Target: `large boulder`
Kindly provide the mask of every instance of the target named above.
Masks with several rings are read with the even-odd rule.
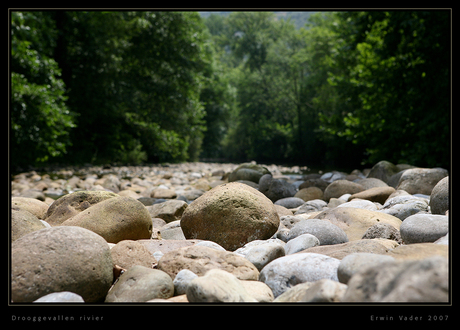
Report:
[[[159,261],[157,268],[169,274],[173,280],[181,269],[188,269],[199,276],[204,275],[208,270],[216,268],[224,270],[235,275],[238,279],[247,280],[258,280],[259,272],[255,266],[249,261],[243,257],[231,252],[218,250],[213,248],[202,246],[191,246],[173,250],[164,254]]]
[[[420,194],[431,195],[433,189],[438,182],[445,177],[448,176],[447,170],[440,168],[413,168],[405,171],[401,176],[398,185],[396,189],[400,190],[404,190],[410,194]]]
[[[430,202],[430,206],[432,214],[439,214],[444,215],[449,208],[449,177],[447,176],[438,182],[431,192]]]
[[[255,189],[241,183],[233,182],[215,187],[201,196],[188,206],[184,212],[180,222],[183,233],[187,239],[195,239],[210,240],[216,242],[227,250],[233,251],[253,240],[270,238],[277,231],[280,222],[279,217],[273,204],[267,197]]]
[[[53,202],[49,207],[44,218],[50,225],[58,225],[62,223],[66,220],[76,215],[82,211],[100,202],[114,197],[118,197],[118,195],[112,192],[104,191],[78,191],[73,193],[65,195]]]
[[[43,296],[53,292],[68,291],[78,294],[87,302],[99,302],[103,300],[113,282],[113,262],[108,244],[102,237],[89,230],[78,227],[54,227],[32,232],[18,239],[12,243],[11,265],[11,293],[13,302],[31,302]]]
[[[272,174],[267,168],[263,166],[250,163],[244,163],[239,166],[229,175],[228,180],[230,182],[241,180],[252,181],[258,184],[261,177],[266,174]]]
[[[129,197],[113,197],[98,203],[92,206],[63,222],[61,226],[79,226],[90,230],[100,235],[109,243],[117,243],[123,240],[130,240],[147,239],[151,237],[153,225],[149,212],[141,202]]]

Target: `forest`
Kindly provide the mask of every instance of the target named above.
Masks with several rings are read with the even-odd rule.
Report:
[[[336,11],[309,13],[307,23],[299,24],[293,16],[281,18],[273,12],[262,11],[201,14],[193,11],[28,11],[10,10],[10,50],[9,149],[11,170],[51,164],[138,164],[208,160],[265,162],[348,169],[372,165],[381,160],[425,167],[450,167],[451,76],[451,12],[446,10]]]

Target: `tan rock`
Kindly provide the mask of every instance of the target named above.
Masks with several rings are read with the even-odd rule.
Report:
[[[199,276],[204,275],[208,270],[216,268],[225,270],[233,274],[238,278],[244,280],[257,280],[259,275],[257,268],[249,261],[243,257],[231,252],[218,250],[212,248],[201,246],[191,246],[174,250],[164,254],[158,264],[157,268],[164,271],[170,275],[173,279],[181,269],[188,269]]]
[[[349,201],[350,201],[356,198],[367,200],[380,203],[383,205],[390,195],[396,191],[393,187],[386,186],[388,187],[377,187],[371,188],[361,192],[354,194],[349,197]]]
[[[39,219],[44,219],[49,206],[44,202],[34,198],[20,197],[13,197],[12,200],[12,208],[17,208],[22,209],[29,212],[34,215]]]
[[[438,255],[448,258],[449,246],[440,244],[430,243],[415,243],[417,244],[401,245],[397,247],[392,250],[389,250],[386,254],[395,258],[399,260],[418,260]]]
[[[113,281],[113,263],[108,244],[103,238],[88,230],[78,227],[53,227],[30,233],[18,239],[12,243],[11,265],[11,295],[13,302],[31,302],[43,296],[53,292],[68,291],[78,294],[87,302],[99,302],[104,299]]]
[[[362,240],[357,240],[345,243],[339,244],[319,246],[312,247],[295,254],[308,253],[314,253],[323,254],[340,260],[349,254],[361,252],[380,254],[386,254],[389,250],[386,246],[382,244],[378,241],[373,239],[366,239]]]
[[[345,231],[350,241],[356,240],[360,240],[366,232],[368,228],[378,223],[387,223],[399,230],[402,221],[394,216],[380,212],[363,209],[343,207],[336,208],[324,211],[319,214],[310,216],[310,218],[329,220],[332,224],[336,225]]]
[[[216,242],[227,250],[233,251],[253,240],[270,238],[277,230],[280,222],[278,214],[272,202],[264,195],[255,189],[239,182],[234,182],[218,186],[199,197],[191,204],[187,208],[182,215],[181,222],[182,231],[187,239],[197,239],[210,240]]]
[[[329,201],[330,198],[338,198],[343,195],[346,194],[354,194],[365,190],[366,189],[362,186],[356,183],[350,181],[344,180],[335,180],[337,181],[333,181],[330,185],[328,185],[324,192],[324,200]]]
[[[66,220],[76,215],[82,211],[100,202],[114,197],[118,197],[118,195],[112,192],[104,191],[78,191],[64,196],[58,199],[51,204],[48,209],[44,220],[48,222],[51,225],[58,225],[62,223]]]
[[[151,197],[162,199],[162,198],[167,199],[172,199],[177,197],[177,195],[175,191],[171,189],[157,188],[159,189],[155,189],[152,193],[152,195]]]
[[[44,224],[34,215],[27,211],[23,209],[11,209],[11,240],[12,242],[21,237],[29,233],[46,228]]]
[[[117,243],[120,241],[129,239],[133,240],[142,239],[150,239],[153,227],[151,218],[145,206],[140,202],[129,197],[114,197],[103,201],[92,206],[63,222],[61,226],[79,226],[90,230],[100,235],[109,243]]]
[[[304,188],[299,190],[294,196],[302,199],[306,202],[312,200],[318,199],[322,199],[323,197],[323,192],[320,188],[316,187],[307,187],[309,188]]]
[[[128,269],[136,265],[140,265],[145,267],[150,268],[157,264],[157,261],[146,247],[142,244],[137,241],[129,240],[124,240],[119,242],[111,249],[111,253],[114,264],[119,266],[125,269]]]
[[[154,204],[150,206],[147,206],[147,210],[148,210],[152,218],[160,218],[164,220],[168,223],[173,221],[180,220],[183,213],[188,205],[185,201],[179,200],[172,200],[161,203]]]
[[[190,282],[187,288],[186,294],[189,302],[257,302],[257,300],[251,296],[249,294],[239,280],[232,274],[220,269],[213,269],[208,271],[205,275],[194,279]]]

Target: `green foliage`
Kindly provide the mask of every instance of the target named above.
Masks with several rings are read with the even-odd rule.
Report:
[[[12,166],[26,166],[45,162],[96,163],[116,162],[134,164],[146,162],[175,162],[205,158],[221,158],[238,161],[249,160],[304,163],[311,166],[355,167],[385,159],[395,163],[408,163],[420,166],[448,166],[449,160],[450,56],[449,11],[409,11],[333,12],[310,14],[307,25],[292,20],[296,13],[239,12],[223,15],[210,14],[204,20],[195,12],[105,11],[76,11],[16,12],[11,13],[11,104],[10,102]]]
[[[336,24],[334,29],[337,36],[337,51],[333,57],[335,71],[329,76],[329,82],[338,93],[341,104],[335,110],[333,116],[342,116],[342,122],[334,122],[323,117],[323,124],[338,135],[364,147],[368,158],[364,160],[372,164],[382,159],[389,159],[396,163],[409,163],[424,166],[447,166],[449,157],[448,139],[449,105],[449,12],[399,11],[397,12],[343,12],[335,15]]]
[[[60,76],[60,70],[55,60],[49,57],[52,44],[50,38],[55,31],[52,21],[44,14],[36,12],[21,14],[13,11],[11,19],[11,100],[10,107],[11,129],[11,155],[16,166],[34,165],[64,154],[70,144],[69,135],[70,128],[74,127],[72,114],[66,105],[65,86]],[[35,29],[39,23],[45,30],[38,34]]]

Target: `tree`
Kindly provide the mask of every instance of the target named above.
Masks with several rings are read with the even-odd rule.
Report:
[[[10,64],[11,76],[11,101],[10,105],[11,127],[11,135],[10,154],[13,167],[21,166],[22,167],[36,165],[65,154],[70,144],[69,133],[74,126],[74,118],[66,104],[65,85],[60,77],[61,71],[52,56],[52,51],[56,41],[56,28],[53,21],[46,12],[11,12],[11,60]]]
[[[181,12],[56,12],[56,20],[60,32],[55,56],[63,71],[63,76],[69,88],[69,107],[79,112],[78,127],[72,134],[74,145],[72,150],[73,161],[100,162],[119,161],[123,162],[158,161],[181,161],[198,158],[204,129],[203,116],[203,106],[199,98],[205,69],[209,64],[209,53],[206,48],[203,32],[205,27],[196,13]]]
[[[333,122],[333,116],[329,119],[323,118],[323,125],[340,136],[349,139],[354,143],[366,145],[367,161],[371,164],[385,158],[396,163],[409,163],[421,166],[447,166],[449,154],[448,144],[449,100],[449,13],[441,11],[399,11],[395,12],[346,12],[338,13],[335,28],[337,35],[337,50],[334,57],[335,69],[329,78],[329,83],[338,91],[341,104],[335,111],[335,116],[342,116],[342,121],[338,124]]]

